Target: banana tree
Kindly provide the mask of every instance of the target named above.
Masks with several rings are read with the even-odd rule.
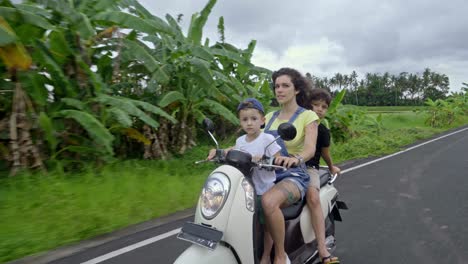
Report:
[[[201,12],[193,14],[187,37],[182,31],[176,19],[166,14],[166,20],[173,34],[151,34],[143,36],[133,32],[120,41],[124,46],[120,57],[124,66],[136,74],[144,67],[148,78],[141,81],[147,85],[144,90],[143,94],[159,105],[179,121],[177,124],[170,124],[163,119],[161,127],[153,137],[159,139],[154,142],[164,151],[172,150],[179,153],[184,153],[186,149],[195,145],[196,129],[195,125],[207,115],[220,116],[228,123],[237,124],[237,118],[233,113],[236,105],[245,96],[256,96],[262,88],[269,86],[265,79],[266,74],[264,69],[258,68],[250,63],[250,58],[254,47],[253,43],[245,52],[227,44],[216,44],[210,47],[208,39],[202,45],[202,32],[207,19],[216,1],[210,0]],[[141,6],[137,6],[133,11],[147,21],[151,21],[155,18]],[[228,65],[236,67],[225,67]]]
[[[19,79],[23,71],[29,70],[32,62],[31,58],[18,38],[15,32],[4,18],[0,16],[0,57],[4,65],[2,65],[4,70],[2,79],[6,87],[15,87],[10,90],[6,89],[2,89],[2,93],[12,92],[11,103],[11,112],[9,117],[3,117],[0,121],[3,132],[3,127],[9,127],[9,135],[8,135],[10,151],[8,151],[7,147],[0,141],[0,150],[2,150],[3,154],[12,164],[11,174],[14,175],[18,169],[24,166],[30,166],[33,168],[44,168],[37,145],[33,141],[31,137],[31,131],[32,127],[28,114],[35,111],[28,96],[24,91],[23,86]],[[11,79],[11,83],[6,82],[4,77]],[[0,9],[0,12],[4,11]]]
[[[459,107],[461,106],[451,99],[446,100],[438,99],[434,101],[429,98],[425,102],[426,107],[424,111],[429,114],[428,118],[426,119],[426,123],[433,127],[441,127],[449,125],[454,122],[457,115],[464,115],[464,109]]]
[[[1,116],[12,118],[19,115],[29,117],[21,122],[28,122],[26,128],[32,133],[20,133],[28,138],[22,142],[34,142],[40,146],[42,137],[48,144],[42,153],[56,158],[63,154],[73,160],[89,159],[113,156],[114,138],[124,135],[145,141],[143,136],[130,128],[137,125],[139,121],[152,127],[158,127],[155,116],[163,116],[172,122],[177,122],[158,107],[136,99],[128,99],[113,95],[108,83],[103,81],[108,76],[102,55],[114,52],[112,45],[107,45],[107,41],[114,33],[118,26],[153,33],[169,31],[163,24],[146,23],[138,17],[122,11],[118,1],[101,1],[91,0],[77,2],[33,1],[27,4],[14,5],[8,1],[3,1],[0,7],[0,14],[5,20],[0,29],[0,45],[2,52],[2,62],[0,66],[4,91],[12,90],[16,83],[15,92],[24,88],[24,96],[15,96],[15,98],[26,98],[21,101],[11,99],[7,101],[14,106],[11,112],[6,107]],[[14,122],[10,122],[10,132],[7,139],[12,142],[8,156],[13,162],[14,167],[31,167],[24,163],[18,164],[16,157],[22,156],[16,145]],[[9,65],[16,61],[27,65],[21,73],[17,74],[22,65]],[[28,102],[27,98],[32,98],[29,108],[15,106]],[[16,54],[27,54],[22,57],[31,58],[29,61]],[[12,29],[7,28],[6,23],[10,24]]]

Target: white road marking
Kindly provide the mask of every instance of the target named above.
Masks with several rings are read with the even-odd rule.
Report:
[[[90,260],[82,263],[83,264],[94,264],[102,262],[117,256],[131,251],[166,238],[175,235],[180,232],[181,228],[176,229],[163,234],[147,239],[120,249],[111,252],[106,254]]]
[[[413,146],[409,148],[392,154],[373,160],[348,169],[342,171],[341,173],[343,174],[363,167],[395,156],[409,151],[422,146],[433,142],[444,138],[461,132],[467,130],[468,130],[468,127],[463,129],[447,134],[420,144]]]
[[[178,234],[182,228],[178,228],[163,234],[150,238],[129,246],[122,248],[101,256],[82,263],[83,264],[96,264],[117,256],[147,245],[169,237]],[[437,138],[428,141],[398,152],[367,162],[351,168],[346,169],[341,172],[343,174],[363,167],[395,156],[425,145],[441,139],[461,132],[467,130],[468,128],[462,129]]]

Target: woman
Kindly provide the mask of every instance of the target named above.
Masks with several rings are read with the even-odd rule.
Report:
[[[261,263],[270,263],[270,259],[271,243],[274,243],[275,255],[274,264],[291,263],[284,249],[285,227],[284,218],[280,208],[288,206],[304,198],[310,179],[305,166],[303,162],[308,160],[314,156],[317,136],[318,117],[313,111],[304,109],[310,105],[308,94],[311,88],[308,82],[297,70],[289,68],[283,68],[273,73],[272,77],[275,95],[280,107],[278,111],[266,115],[266,124],[264,132],[272,134],[276,137],[279,124],[286,122],[292,123],[296,127],[297,133],[296,137],[291,141],[285,142],[281,141],[279,142],[282,147],[282,156],[276,159],[276,164],[285,166],[289,168],[285,173],[277,173],[277,184],[262,196],[262,204],[266,220],[267,229],[268,231],[264,236],[271,236],[273,241],[265,244],[265,249],[262,258]],[[319,252],[322,257],[327,256],[328,252]],[[317,239],[324,244],[324,233],[322,239]],[[299,165],[295,168],[291,168],[294,165]]]

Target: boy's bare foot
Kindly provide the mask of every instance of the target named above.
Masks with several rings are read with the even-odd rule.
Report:
[[[285,254],[281,256],[275,256],[274,263],[275,264],[290,264],[291,262],[286,254]]]
[[[261,264],[271,264],[271,259],[268,255],[268,257],[264,257],[262,256],[260,263]]]

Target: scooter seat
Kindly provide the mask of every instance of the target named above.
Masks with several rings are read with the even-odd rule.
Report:
[[[292,205],[281,209],[285,220],[295,219],[296,218],[301,214],[303,206],[306,204],[306,200],[305,198],[293,204]]]
[[[283,213],[285,220],[295,219],[296,218],[301,214],[303,206],[307,203],[305,198],[300,201],[297,202],[290,206],[281,209]],[[321,188],[327,184],[330,178],[330,174],[328,170],[319,170],[320,180],[320,188]]]

